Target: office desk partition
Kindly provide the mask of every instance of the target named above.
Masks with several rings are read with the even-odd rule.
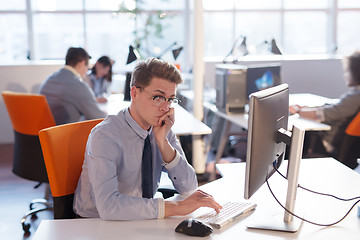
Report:
[[[168,240],[175,239],[195,239],[188,236],[177,233],[173,230],[184,219],[195,216],[206,208],[202,208],[187,216],[178,217],[156,220],[128,221],[105,221],[97,219],[43,220],[32,240],[83,239],[91,240],[102,239],[153,239],[159,240],[164,239]],[[239,218],[221,229],[214,229],[213,234],[203,239],[243,239],[250,240],[254,239],[279,240],[289,239],[324,240],[341,239],[352,240],[359,239],[360,233],[360,220],[357,216],[355,209],[341,222],[335,226],[329,227],[322,227],[303,222],[300,230],[296,233],[289,233],[264,230],[254,230],[246,228],[246,223],[258,214],[264,214],[268,217],[267,212],[278,212],[282,214],[282,210],[272,197],[265,184],[250,200],[258,205],[255,211]],[[360,175],[346,166],[331,158],[320,158],[316,159],[303,159],[300,164],[299,183],[313,190],[334,194],[341,197],[348,198],[360,195]],[[344,202],[328,197],[316,195],[299,189],[297,199],[295,212],[306,218],[316,222],[327,223],[340,219],[354,202]],[[244,192],[245,163],[235,163],[231,164],[218,164],[218,168],[223,175],[221,179],[211,182],[199,188],[213,195],[218,202],[233,200],[242,201]],[[270,184],[280,201],[284,202],[287,184],[285,180],[276,173],[270,180]],[[287,162],[285,160],[279,171],[285,173]]]

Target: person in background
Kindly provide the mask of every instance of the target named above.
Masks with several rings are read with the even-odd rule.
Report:
[[[65,66],[47,78],[42,84],[38,93],[45,95],[57,125],[90,119],[103,118],[107,115],[105,112],[101,111],[96,101],[94,93],[90,88],[83,80],[88,70],[89,59],[91,58],[87,52],[82,48],[70,47],[67,52],[65,60]]]
[[[112,79],[112,66],[114,62],[114,61],[107,56],[102,56],[97,60],[95,64],[92,68],[90,72],[87,76],[85,80],[87,82],[94,92],[96,97],[97,102],[102,103],[107,102],[106,96],[108,93],[108,89],[111,83]]]
[[[132,73],[131,86],[131,100],[130,107],[122,110],[116,115],[110,115],[92,130],[88,139],[82,171],[74,196],[74,212],[82,217],[99,217],[104,220],[135,220],[165,218],[176,215],[186,215],[201,207],[210,207],[219,212],[221,207],[210,195],[197,189],[198,185],[197,178],[194,170],[188,162],[177,138],[171,128],[175,122],[173,105],[178,103],[176,96],[177,85],[183,81],[181,75],[174,65],[158,59],[152,58],[137,65]],[[161,197],[154,197],[159,185],[162,170],[167,171],[175,188],[179,193],[188,197],[181,201],[166,201]]]
[[[290,113],[293,114],[297,113],[301,117],[323,122],[331,126],[331,130],[319,132],[309,133],[307,137],[312,143],[309,150],[310,154],[313,153],[327,154],[336,157],[341,146],[341,142],[345,135],[345,129],[360,110],[360,50],[345,58],[343,62],[344,74],[344,78],[346,85],[350,87],[350,90],[341,96],[338,103],[334,104],[327,104],[323,106],[312,108],[304,107],[296,105],[290,107]]]

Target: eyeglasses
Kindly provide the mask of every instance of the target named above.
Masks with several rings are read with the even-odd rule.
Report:
[[[170,107],[174,107],[182,101],[180,99],[175,97],[169,98],[167,98],[161,95],[156,95],[154,96],[149,92],[142,87],[138,86],[135,87],[138,88],[145,92],[150,96],[153,101],[154,106],[156,106],[157,107],[166,102],[168,104],[170,104]]]

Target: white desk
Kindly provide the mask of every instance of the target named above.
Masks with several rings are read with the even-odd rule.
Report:
[[[340,99],[333,99],[317,95],[308,93],[300,93],[296,94],[290,94],[289,101],[289,105],[295,105],[297,104],[303,106],[310,107],[314,107],[321,106],[327,104],[334,104],[340,101],[338,100]]]
[[[153,239],[159,240],[164,239],[168,240],[175,239],[196,239],[174,232],[175,227],[183,220],[195,215],[205,209],[199,209],[196,213],[182,217],[176,217],[159,220],[129,221],[103,221],[99,219],[44,220],[41,223],[32,240],[85,239],[89,240],[124,239]],[[360,235],[360,220],[357,216],[355,208],[347,218],[337,225],[330,227],[320,227],[304,222],[297,233],[289,233],[247,229],[245,223],[250,220],[253,215],[260,214],[269,209],[282,212],[280,208],[268,191],[265,184],[250,200],[256,202],[258,206],[256,210],[248,216],[241,217],[220,230],[216,229],[210,236],[203,239],[236,239],[257,240],[261,239],[272,240],[297,239],[312,240],[330,240],[335,239],[358,240]],[[300,166],[299,183],[311,189],[330,193],[344,197],[360,196],[360,175],[354,171],[331,158],[322,159],[302,159]],[[328,197],[321,197],[298,189],[296,212],[305,210],[305,217],[313,221],[325,223],[332,222],[341,218],[349,208],[350,203],[334,200]],[[201,186],[201,189],[213,195],[217,201],[243,200],[245,163],[236,163],[234,164],[219,164],[218,168],[224,174],[223,178]],[[276,174],[270,180],[270,184],[278,197],[283,201],[286,191],[287,183],[283,178]],[[287,165],[286,160],[280,170],[284,173]]]
[[[289,105],[297,104],[303,106],[307,106],[311,107],[320,106],[326,103],[332,103],[338,101],[337,99],[331,99],[316,95],[312,94],[289,94]],[[225,119],[226,121],[237,125],[245,129],[249,128],[248,127],[248,113],[233,113],[227,114],[218,110],[215,105],[205,103],[204,106],[210,110],[220,117]],[[308,131],[319,131],[323,130],[325,131],[330,130],[330,126],[326,124],[307,119],[301,118],[296,114],[289,117],[288,126],[289,131],[294,124],[301,126]]]
[[[196,118],[179,105],[175,107],[175,122],[172,128],[177,135],[177,136],[186,135],[202,135],[211,134],[212,130],[205,124]],[[109,114],[115,115],[121,110],[125,108],[130,106],[130,102],[126,101],[123,101],[123,94],[113,94],[108,98],[108,102],[100,104],[99,105],[101,109]]]
[[[248,113],[243,113],[227,114],[220,111],[212,104],[204,104],[204,106],[208,108],[221,118],[225,119],[225,123],[222,130],[221,138],[219,142],[217,151],[215,159],[215,162],[218,163],[223,153],[230,131],[232,124],[235,124],[240,127],[246,129],[248,128]],[[326,103],[333,103],[339,100],[335,99],[331,99],[316,95],[312,94],[289,94],[289,105],[297,104],[303,106],[307,106],[311,107],[320,106]],[[288,117],[288,130],[291,130],[293,125],[299,126],[300,127],[307,131],[327,131],[331,129],[329,125],[304,118],[300,118],[298,114],[296,114]],[[214,172],[211,177],[214,178]]]
[[[313,107],[322,106],[326,104],[332,104],[336,103],[340,100],[338,99],[332,99],[312,94],[307,93],[304,93],[300,94],[290,94],[289,99],[289,106],[297,104],[301,106],[308,107]],[[291,129],[291,126],[295,124],[298,126],[302,126],[305,130],[310,131],[325,131],[330,130],[330,126],[326,124],[310,120],[302,118],[301,118],[296,114],[289,117],[289,129]]]

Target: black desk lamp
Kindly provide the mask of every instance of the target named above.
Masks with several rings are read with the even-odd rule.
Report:
[[[174,46],[177,45],[177,42],[173,42],[170,46],[165,49],[161,54],[156,57],[156,58],[161,59],[162,56],[167,52]]]
[[[246,35],[245,37],[244,35],[243,40],[240,45],[239,48],[240,51],[242,55],[243,56],[247,55],[249,53],[247,48],[246,39]]]
[[[282,55],[282,53],[278,46],[277,45],[275,39],[272,39],[271,42],[271,46],[270,51],[274,54]]]
[[[126,101],[131,101],[130,90],[131,72],[126,72],[126,77],[124,89],[124,100]],[[136,49],[131,45],[129,47],[129,52],[126,64],[129,64],[137,60],[138,59],[140,59],[140,55]]]
[[[227,62],[227,58],[234,55],[235,49],[236,51],[236,46],[240,39],[242,38],[242,41],[238,48],[238,49],[243,57],[244,56],[248,54],[248,51],[246,41],[246,36],[244,36],[240,35],[234,42],[230,51],[225,57],[223,61],[223,63],[225,63]],[[234,59],[233,62],[237,62],[237,59]]]
[[[131,45],[129,47],[129,52],[126,64],[129,64],[140,58],[140,55],[136,49]]]
[[[173,49],[172,52],[174,59],[175,61],[183,49],[183,47],[178,47],[180,48]]]

